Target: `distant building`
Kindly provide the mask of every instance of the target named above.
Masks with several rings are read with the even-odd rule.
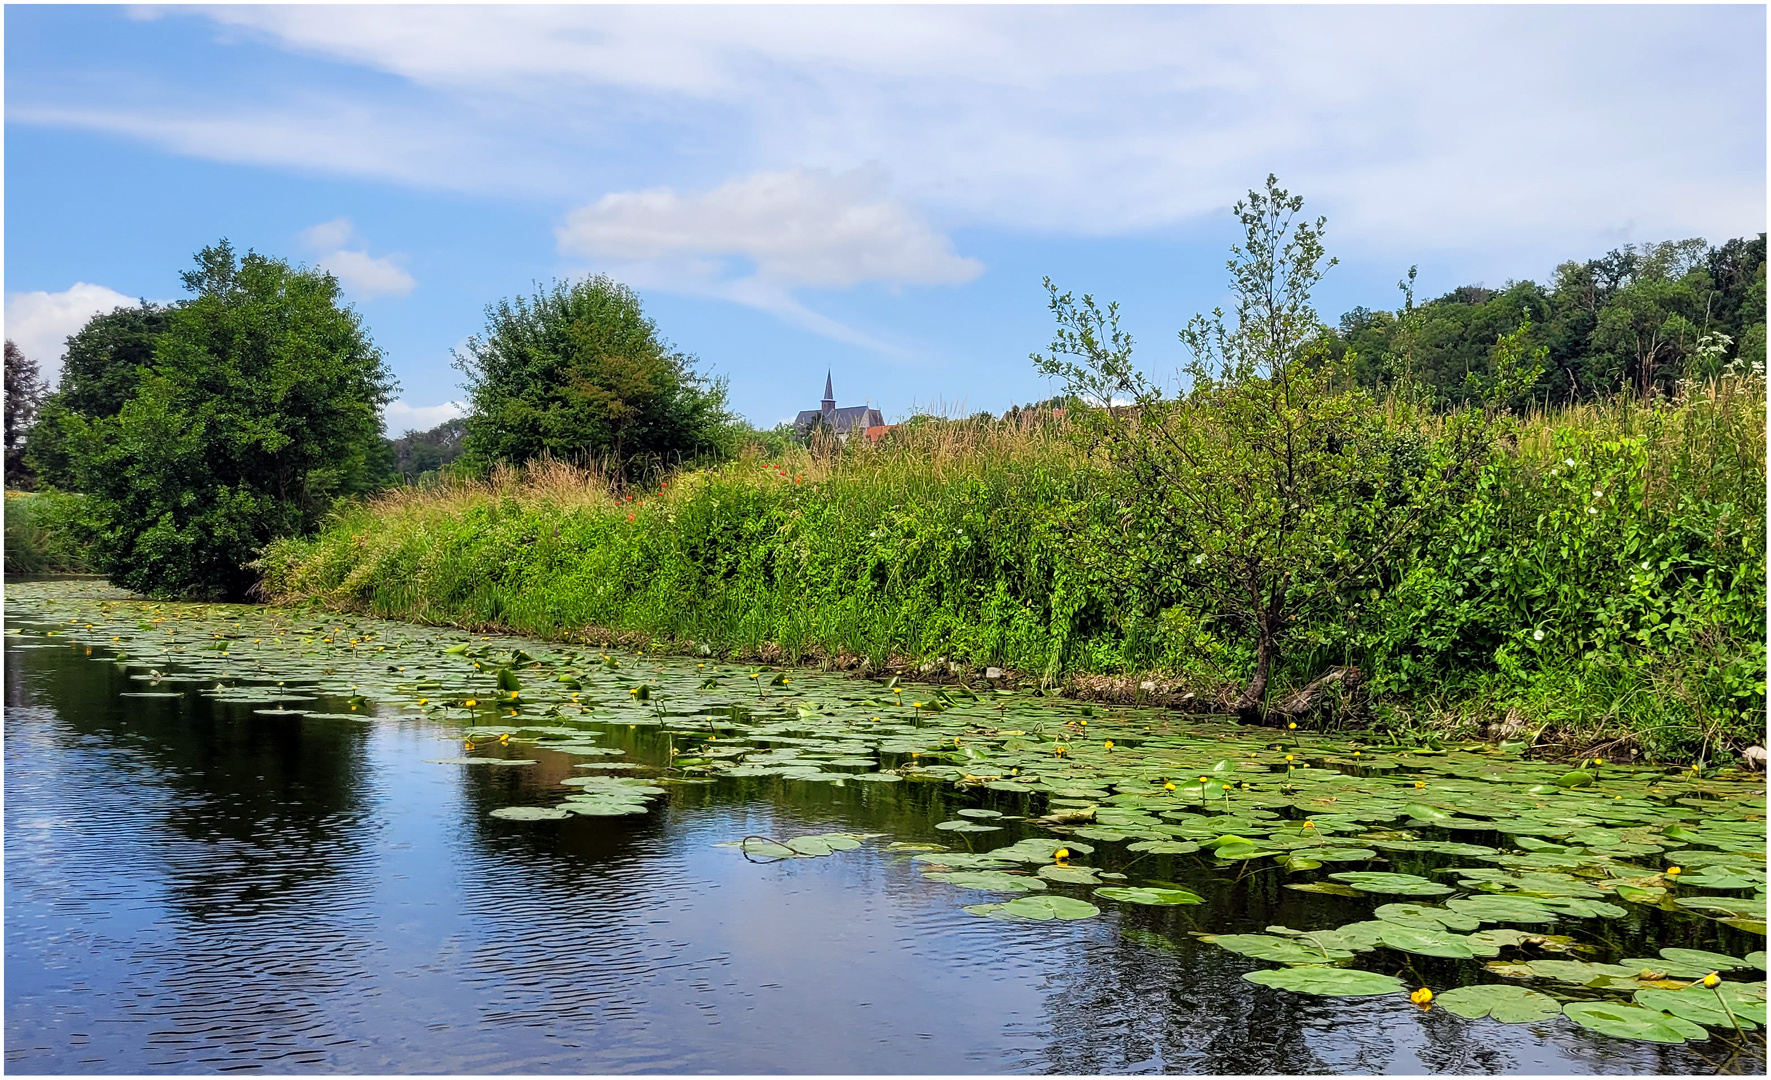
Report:
[[[885,427],[883,417],[879,410],[866,406],[837,408],[830,375],[827,371],[827,379],[820,410],[802,410],[795,419],[795,431],[803,437],[820,423],[842,441],[846,441],[853,432],[867,433],[877,442],[877,437],[871,436],[870,429]]]

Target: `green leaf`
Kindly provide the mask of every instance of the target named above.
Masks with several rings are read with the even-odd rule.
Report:
[[[943,881],[956,887],[986,891],[1017,893],[1044,891],[1047,887],[1045,881],[1028,875],[986,870],[980,871],[925,872],[923,877]]]
[[[1667,960],[1703,969],[1705,973],[1709,971],[1727,971],[1751,966],[1748,961],[1728,955],[1702,950],[1672,947],[1659,949],[1659,955]]]
[[[1676,1043],[1709,1038],[1708,1033],[1700,1024],[1635,1005],[1622,1005],[1599,1002],[1571,1002],[1564,1006],[1563,1014],[1580,1026],[1617,1038],[1664,1043]]]
[[[513,821],[563,820],[572,816],[567,811],[555,808],[528,806],[515,806],[496,809],[489,812],[490,816]]]
[[[1481,894],[1453,899],[1445,903],[1448,908],[1486,923],[1526,923],[1531,924],[1552,923],[1557,920],[1557,914],[1534,899],[1504,894]]]
[[[1504,1023],[1526,1023],[1540,1021],[1562,1013],[1562,1006],[1548,995],[1514,985],[1489,983],[1469,985],[1445,991],[1435,996],[1433,1003],[1458,1016],[1470,1019],[1489,1017]]]
[[[1316,964],[1349,959],[1355,954],[1351,951],[1331,948],[1325,950],[1307,942],[1307,940],[1259,934],[1232,934],[1228,935],[1204,935],[1200,940],[1217,945],[1230,951],[1258,959],[1287,964]]]
[[[1194,905],[1203,903],[1203,898],[1187,890],[1171,889],[1117,887],[1096,888],[1094,895],[1129,903],[1158,906]]]
[[[1378,933],[1379,941],[1388,947],[1419,955],[1461,959],[1471,958],[1476,954],[1465,939],[1441,930],[1431,930],[1391,923],[1387,923]]]
[[[1428,896],[1450,894],[1455,890],[1415,875],[1369,871],[1351,871],[1329,874],[1329,878],[1346,884],[1363,892],[1396,895]]]
[[[1635,992],[1634,999],[1636,1004],[1648,1009],[1667,1013],[1695,1023],[1731,1030],[1736,1022],[1742,1030],[1752,1030],[1761,1025],[1765,1018],[1765,1003],[1728,1001],[1727,1006],[1717,993],[1722,987],[1712,990],[1699,985],[1680,990],[1645,989]],[[1756,1005],[1756,1011],[1737,1008],[1740,1004]],[[1732,1023],[1728,1015],[1731,1011],[1734,1017]]]
[[[1300,966],[1249,972],[1242,977],[1246,980],[1274,988],[1300,993],[1327,996],[1372,996],[1404,991],[1404,984],[1393,976],[1354,969],[1314,966]]]
[[[975,905],[963,908],[966,912],[1000,919],[1047,920],[1080,920],[1098,915],[1101,909],[1084,901],[1049,894],[1037,896],[1025,896],[1003,904]]]
[[[1400,903],[1391,903],[1379,906],[1373,914],[1375,918],[1402,925],[1425,929],[1448,929],[1466,931],[1477,930],[1481,920],[1467,914],[1443,907]]]

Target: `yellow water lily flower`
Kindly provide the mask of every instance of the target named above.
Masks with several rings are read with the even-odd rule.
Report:
[[[1104,744],[1104,748],[1109,751],[1113,748],[1114,744],[1112,740],[1106,740]]]
[[[1166,782],[1164,785],[1165,790],[1170,791],[1176,790],[1176,785],[1172,782]]]
[[[467,707],[473,707],[477,705],[477,700],[469,698],[463,703]]]
[[[1426,1006],[1432,1001],[1434,996],[1432,991],[1429,988],[1423,987],[1409,995],[1410,999],[1415,1005]]]
[[[1067,847],[1059,847],[1053,854],[1054,861],[1063,861],[1068,859],[1071,853]]]
[[[1287,724],[1288,730],[1295,730],[1297,726],[1296,722],[1291,722]]]
[[[1665,871],[1665,875],[1670,877],[1677,876],[1682,873],[1682,869],[1678,866],[1671,866]]]
[[[1418,780],[1414,782],[1414,786],[1418,789],[1424,789],[1426,786],[1426,782]]]
[[[1713,970],[1701,980],[1703,986],[1713,989],[1720,984],[1719,974]]]

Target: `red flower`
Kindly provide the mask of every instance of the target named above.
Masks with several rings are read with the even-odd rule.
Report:
[[[633,522],[635,519],[635,515],[630,513],[628,517],[628,522]]]

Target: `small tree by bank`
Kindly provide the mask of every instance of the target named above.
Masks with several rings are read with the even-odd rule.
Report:
[[[1269,702],[1269,684],[1298,627],[1356,623],[1397,579],[1399,561],[1423,523],[1472,483],[1500,420],[1496,409],[1479,406],[1437,419],[1414,411],[1402,395],[1381,404],[1349,378],[1347,360],[1330,361],[1320,348],[1325,330],[1311,304],[1310,293],[1326,267],[1321,240],[1325,220],[1299,221],[1303,202],[1269,179],[1234,208],[1246,234],[1229,263],[1236,312],[1196,317],[1180,335],[1195,357],[1185,369],[1190,387],[1174,398],[1131,365],[1133,339],[1119,328],[1117,304],[1102,309],[1086,294],[1080,301],[1045,282],[1059,327],[1047,354],[1032,357],[1039,368],[1088,406],[1073,412],[1073,430],[1108,459],[1119,520],[1093,523],[1094,538],[1115,564],[1101,568],[1160,606],[1171,633],[1197,634],[1203,642],[1241,641],[1223,659],[1240,670],[1241,692],[1225,703],[1246,721],[1307,711],[1328,686],[1358,681],[1359,671],[1349,664],[1307,674],[1280,702]],[[1486,392],[1501,402],[1537,376],[1521,330],[1503,351]]]
[[[463,446],[462,462],[482,471],[496,463],[519,464],[545,456],[571,461],[601,460],[629,478],[661,465],[730,455],[735,439],[734,419],[727,409],[725,380],[707,378],[695,370],[693,357],[673,349],[644,314],[636,293],[604,275],[538,289],[532,297],[502,300],[488,308],[485,334],[471,338],[455,363],[466,375],[471,406]]]
[[[152,595],[241,600],[257,577],[249,565],[272,538],[310,533],[336,498],[373,489],[382,466],[381,414],[395,383],[353,309],[342,304],[336,278],[249,251],[240,258],[225,240],[197,254],[197,268],[181,275],[192,297],[169,312],[165,330],[154,339],[153,359],[115,415],[88,419],[70,411],[67,422],[75,482],[83,491],[98,558],[116,584]]]
[[[27,432],[32,428],[45,395],[37,363],[25,355],[9,338],[4,344],[4,480],[7,488],[32,487],[32,474],[23,458]]]

